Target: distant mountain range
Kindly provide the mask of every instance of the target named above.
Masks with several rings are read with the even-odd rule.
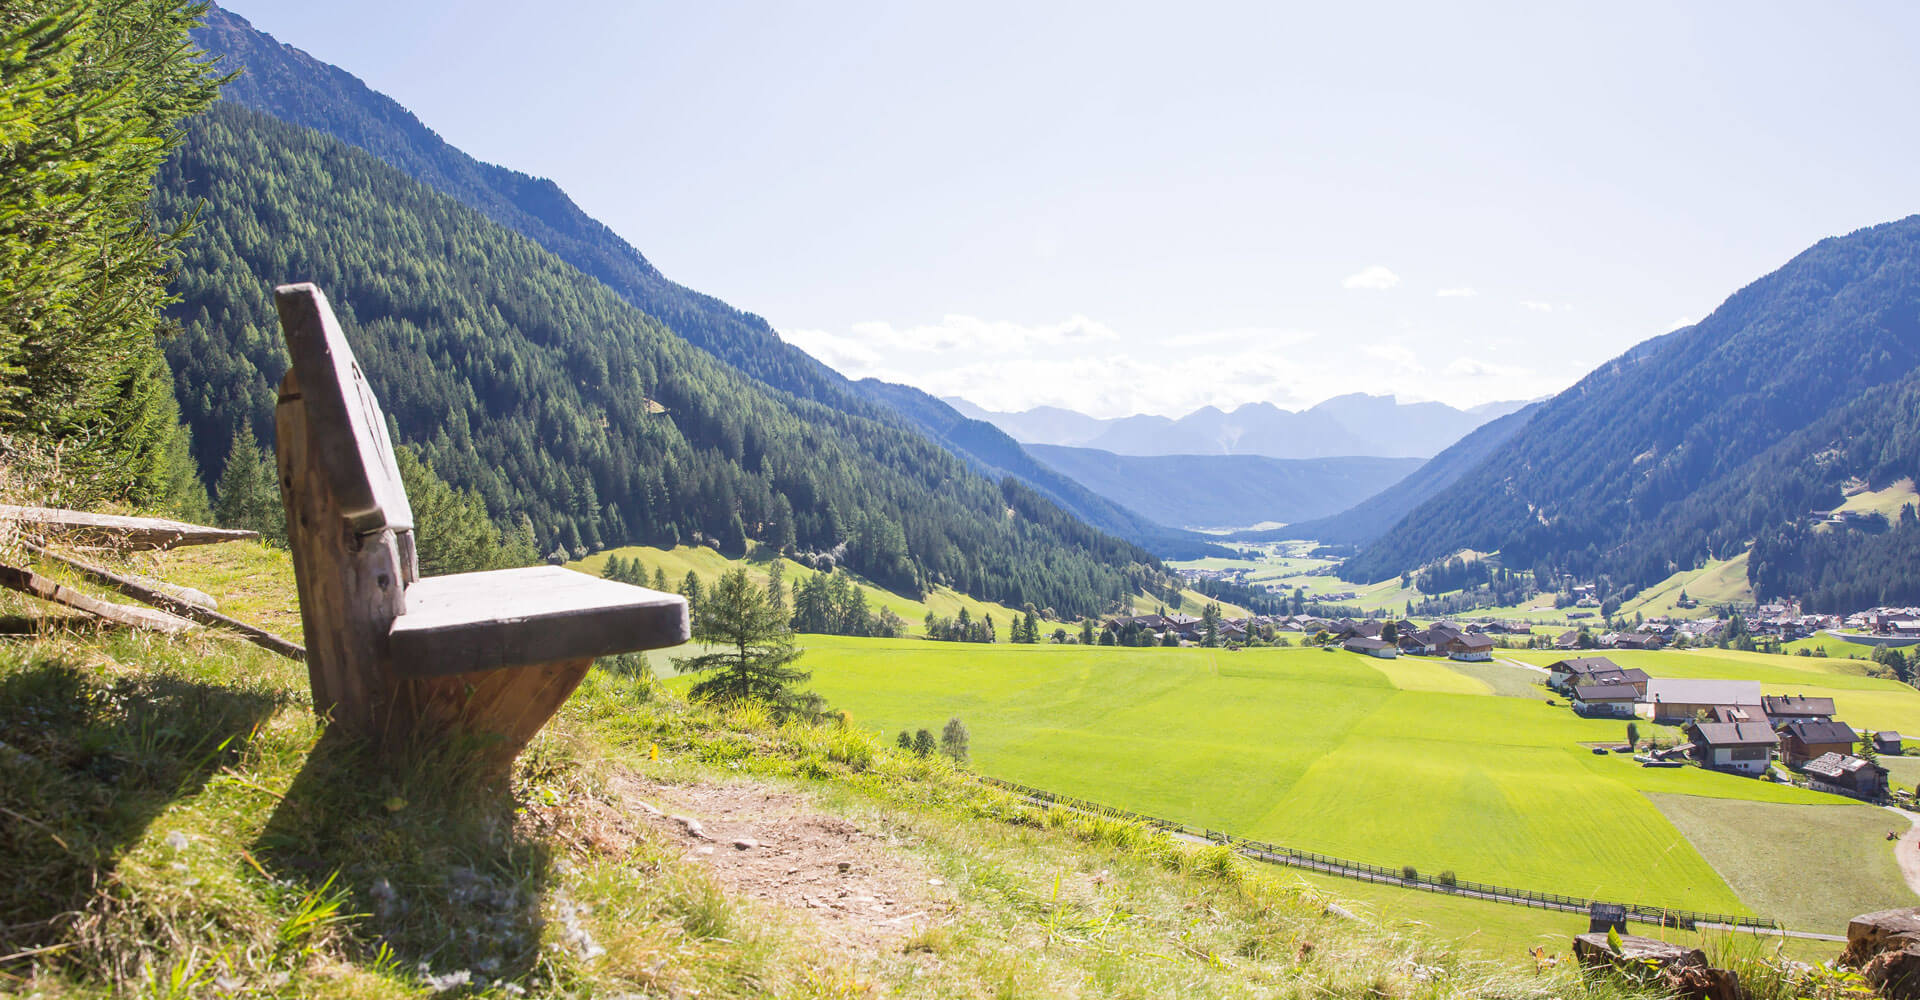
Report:
[[[1269,541],[1285,539],[1309,539],[1332,544],[1355,545],[1369,542],[1387,532],[1416,508],[1475,469],[1501,445],[1518,433],[1545,404],[1535,403],[1486,423],[1393,484],[1334,515],[1293,522],[1276,529],[1238,532],[1229,537],[1234,541]]]
[[[1883,486],[1920,471],[1920,215],[1822,241],[1736,293],[1696,325],[1649,340],[1599,368],[1548,402],[1468,472],[1424,502],[1341,569],[1350,580],[1376,580],[1467,548],[1499,552],[1508,567],[1558,570],[1610,581],[1618,592],[1644,587],[1681,570],[1751,549],[1749,576],[1761,597],[1797,595],[1824,609],[1920,601],[1920,517],[1902,517],[1861,530],[1816,523],[1809,513],[1833,509],[1849,485]]]
[[[1423,464],[1418,458],[1350,457],[1283,460],[1254,455],[1214,456],[1124,456],[1098,450],[1047,445],[1027,445],[1034,456],[1097,493],[1160,524],[1193,528],[1235,528],[1271,522],[1294,522],[1333,515],[1386,490]]]
[[[1177,419],[1150,414],[1103,420],[1053,406],[1008,413],[989,411],[952,396],[945,400],[966,416],[988,421],[1023,443],[1092,448],[1121,455],[1256,455],[1283,460],[1350,456],[1427,457],[1437,454],[1483,424],[1522,408],[1525,402],[1497,402],[1462,410],[1438,402],[1400,403],[1395,397],[1354,393],[1331,398],[1303,411],[1289,411],[1266,402],[1247,404],[1227,412],[1209,405]]]

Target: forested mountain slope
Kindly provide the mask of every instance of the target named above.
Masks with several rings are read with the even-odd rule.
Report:
[[[1764,596],[1806,591],[1813,581],[1865,574],[1869,557],[1889,544],[1819,538],[1806,525],[1808,511],[1837,505],[1842,483],[1855,476],[1871,481],[1915,473],[1920,451],[1910,406],[1920,350],[1920,220],[1919,216],[1824,240],[1732,296],[1701,323],[1647,342],[1607,364],[1547,403],[1527,425],[1472,472],[1424,504],[1341,569],[1349,579],[1378,579],[1466,548],[1501,551],[1509,568],[1553,566],[1586,575],[1607,574],[1618,588],[1643,586],[1710,557],[1729,557],[1760,538],[1753,572]],[[1893,579],[1873,579],[1862,586],[1911,588]],[[1781,576],[1770,568],[1798,566]]]
[[[1379,537],[1420,505],[1479,466],[1494,451],[1512,437],[1530,420],[1541,404],[1533,404],[1523,409],[1489,421],[1387,488],[1334,515],[1299,522],[1267,531],[1237,533],[1232,539],[1242,541],[1266,541],[1284,539],[1311,539],[1331,544],[1360,545]]]
[[[234,14],[214,8],[193,38],[221,60],[221,68],[245,70],[223,90],[223,97],[295,125],[312,128],[367,151],[418,180],[526,236],[655,318],[681,337],[762,383],[851,414],[914,429],[955,452],[994,480],[1012,474],[1098,528],[1176,555],[1194,555],[1207,544],[1200,538],[1156,526],[1111,505],[1021,454],[1019,444],[989,425],[963,429],[964,417],[945,403],[903,387],[876,382],[854,383],[781,339],[764,319],[668,280],[633,246],[582,210],[555,183],[477,160],[447,143],[400,104],[370,88],[348,72],[274,40]],[[902,390],[924,397],[903,410],[894,408]]]
[[[738,550],[747,537],[833,552],[874,581],[913,593],[936,581],[988,599],[1088,614],[1160,577],[1148,553],[1089,528],[1016,481],[995,485],[916,433],[767,388],[713,359],[542,248],[355,148],[224,101],[201,119],[157,181],[156,207],[161,219],[178,218],[204,199],[200,229],[187,244],[174,287],[184,300],[173,310],[184,331],[166,344],[184,417],[193,428],[203,468],[217,469],[233,429],[246,426],[270,442],[274,386],[286,364],[268,289],[287,280],[314,280],[331,295],[402,438],[417,443],[446,479],[479,490],[496,518],[530,515],[543,546],[596,547],[630,541],[669,543],[702,534]]]
[[[1161,523],[1202,528],[1243,527],[1264,522],[1289,522],[1327,516],[1386,489],[1422,464],[1418,458],[1350,457],[1286,460],[1254,455],[1125,456],[1095,449],[1029,444],[1036,457],[1095,492]]]

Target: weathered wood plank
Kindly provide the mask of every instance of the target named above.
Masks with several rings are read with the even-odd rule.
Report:
[[[197,525],[169,519],[112,515],[53,508],[0,504],[0,520],[18,521],[29,536],[53,539],[80,546],[132,551],[161,550],[175,547],[254,539],[259,537],[257,532]]]
[[[100,567],[50,551],[41,546],[28,543],[27,548],[37,556],[56,561],[117,592],[191,621],[236,632],[264,648],[296,660],[305,660],[306,653],[303,647],[275,634],[164,592],[156,590]]]
[[[394,620],[390,633],[390,652],[397,669],[414,676],[430,676],[662,648],[683,643],[691,636],[685,598],[631,586],[557,567],[543,566],[423,578],[407,588],[407,612]]]
[[[276,412],[276,457],[308,653],[307,662],[316,711],[374,740],[405,737],[413,720],[395,710],[398,691],[385,654],[388,627],[405,610],[405,587],[400,550],[393,531],[384,529],[364,535],[354,530],[331,490],[328,474],[312,447],[304,396],[293,370],[282,381]]]
[[[348,523],[361,534],[384,528],[400,532],[412,530],[412,517],[382,411],[322,290],[310,283],[283,285],[275,289],[276,305],[292,362],[306,388],[307,420],[311,428],[315,467],[325,476]]]
[[[0,564],[0,585],[51,602],[74,608],[108,621],[175,634],[185,631],[193,627],[192,623],[164,612],[106,601],[73,589],[22,567]]]

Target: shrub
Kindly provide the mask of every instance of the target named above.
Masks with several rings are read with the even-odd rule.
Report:
[[[1408,881],[1416,881],[1419,877],[1419,873],[1416,867],[1412,865],[1404,865],[1401,870],[1403,880]]]

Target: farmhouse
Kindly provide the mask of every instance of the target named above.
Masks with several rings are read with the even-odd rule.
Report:
[[[1777,722],[1789,722],[1799,720],[1829,720],[1835,711],[1833,699],[1829,697],[1807,697],[1797,696],[1764,696],[1762,702],[1762,709],[1767,716]]]
[[[1580,685],[1619,684],[1631,685],[1638,694],[1644,694],[1650,679],[1645,672],[1637,668],[1622,668],[1605,657],[1585,657],[1559,661],[1549,667],[1549,686],[1567,693]]]
[[[1887,792],[1887,770],[1872,762],[1853,756],[1840,753],[1828,753],[1808,763],[1805,768],[1811,787],[1817,790],[1872,800],[1884,797]]]
[[[1398,640],[1398,645],[1401,652],[1413,655],[1431,655],[1436,652],[1435,641],[1431,632],[1423,630],[1414,629],[1400,633]]]
[[[1349,651],[1379,658],[1396,658],[1398,654],[1398,647],[1381,639],[1357,636],[1343,641],[1342,648]]]
[[[1872,738],[1876,753],[1899,755],[1903,753],[1903,746],[1901,734],[1893,731],[1880,731],[1874,733]]]
[[[1765,771],[1779,739],[1770,727],[1757,723],[1694,722],[1687,725],[1686,730],[1693,745],[1693,758],[1704,767],[1750,774],[1759,774]]]
[[[1829,754],[1850,754],[1857,739],[1852,728],[1842,723],[1825,720],[1795,720],[1785,724],[1779,729],[1781,757],[1788,766],[1798,768],[1813,760]]]
[[[1449,639],[1441,648],[1451,659],[1465,661],[1487,661],[1492,660],[1493,640],[1485,635],[1477,633],[1465,633]]]
[[[1674,724],[1686,722],[1702,712],[1710,716],[1716,707],[1723,706],[1751,708],[1754,715],[1760,715],[1762,700],[1759,683],[1754,681],[1654,678],[1648,681],[1646,693],[1637,708],[1637,714],[1656,722]]]
[[[1634,716],[1636,703],[1640,693],[1633,685],[1622,683],[1576,684],[1572,697],[1573,708],[1577,713],[1590,716],[1607,716],[1627,718]]]

